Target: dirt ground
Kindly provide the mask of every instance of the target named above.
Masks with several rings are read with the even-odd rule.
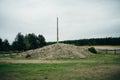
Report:
[[[40,60],[36,59],[28,60],[21,60],[23,59],[19,60],[16,60],[8,58],[9,59],[0,59],[0,63],[52,63],[50,64],[57,63],[67,63],[71,62],[69,63],[74,62],[95,62],[94,60],[88,61],[90,60],[79,60],[81,59],[77,60],[61,60],[63,59],[59,60]]]

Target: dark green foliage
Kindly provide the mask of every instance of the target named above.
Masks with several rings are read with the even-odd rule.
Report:
[[[69,44],[73,44],[78,46],[89,45],[120,45],[120,37],[115,37],[117,38],[108,37],[110,38],[100,38],[86,39],[75,40],[61,41],[63,43]]]
[[[24,41],[27,49],[35,49],[39,47],[42,47],[46,45],[46,42],[44,36],[40,35],[36,36],[33,32],[32,34],[29,34],[25,36],[25,41]]]
[[[45,39],[43,35],[38,35],[37,42],[38,40],[39,47],[44,47],[42,46],[46,45],[46,43]]]
[[[15,39],[12,44],[11,46],[6,38],[3,42],[1,38],[0,39],[0,51],[11,51],[9,50],[16,51],[23,51],[27,50],[34,49],[45,46],[46,44],[46,43],[45,39],[43,35],[38,35],[37,37],[34,33],[30,34],[26,34],[25,37],[23,34],[19,33],[18,33]]]
[[[15,40],[12,45],[14,50],[16,50],[20,51],[25,50],[26,46],[25,48],[24,37],[25,36],[20,33],[18,33],[15,39]]]
[[[47,44],[43,35],[38,35],[37,37],[34,33],[25,35],[25,36],[20,33],[18,33],[15,39],[15,41],[13,41],[12,45],[9,45],[9,44],[8,40],[4,40],[4,42],[0,37],[0,51],[5,51],[14,50],[21,51],[25,50],[34,49],[45,46],[46,45],[48,45],[56,43],[57,42],[48,42]],[[100,38],[86,39],[75,40],[61,41],[61,43],[72,44],[79,46],[90,45],[120,45],[120,37],[115,37],[117,38],[108,37],[110,38]]]
[[[38,46],[37,40],[37,36],[33,33],[31,34],[26,35],[27,37],[26,41],[27,39],[29,43],[28,42],[29,46],[30,44],[29,49],[34,49],[38,48],[39,44]]]
[[[24,57],[29,58],[31,58],[31,56],[32,55],[28,54]]]
[[[97,54],[97,52],[95,48],[93,47],[88,48],[89,51],[93,53]]]
[[[26,34],[25,36],[20,33],[18,33],[18,34],[15,39],[15,40],[12,45],[14,51],[15,50],[22,51],[23,50],[27,50],[34,49],[45,46],[46,44],[44,36],[40,35],[36,36],[34,33],[30,34]]]
[[[7,39],[6,38],[3,42],[1,38],[0,37],[0,51],[9,51],[10,49],[10,45]]]
[[[3,47],[2,39],[0,37],[0,51],[2,51]]]
[[[3,51],[9,51],[10,49],[10,45],[7,39],[6,38],[3,42]]]

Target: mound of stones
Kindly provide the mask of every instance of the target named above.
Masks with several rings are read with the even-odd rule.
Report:
[[[54,44],[47,46],[45,46],[45,47],[32,50],[26,51],[22,53],[20,53],[19,57],[27,57],[25,58],[30,57],[42,59],[50,59],[65,58],[84,58],[89,55],[92,55],[92,53],[91,53],[86,49],[78,46],[66,44],[60,43],[56,44]]]

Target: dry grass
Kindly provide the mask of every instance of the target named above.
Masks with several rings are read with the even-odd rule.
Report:
[[[119,48],[120,50],[120,46],[118,46],[106,45],[103,46],[102,44],[101,46],[99,45],[97,46],[81,46],[84,48],[95,47],[97,49],[114,49]]]
[[[115,79],[116,73],[117,75],[117,77],[120,72],[120,66],[118,65],[101,65],[92,67],[80,66],[79,64],[79,67],[75,67],[74,69],[74,67],[70,69],[69,67],[69,71],[70,71],[74,74],[70,76],[75,76],[80,78],[81,77],[85,78],[87,75],[87,79],[90,80],[88,79],[92,80],[90,79],[95,80],[111,80]]]

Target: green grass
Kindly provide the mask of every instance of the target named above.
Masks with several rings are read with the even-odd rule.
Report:
[[[65,61],[67,60],[72,62],[64,63],[45,63],[35,64],[31,64],[25,63],[27,64],[22,64],[14,63],[16,64],[10,63],[0,63],[0,80],[120,80],[120,55],[106,54],[99,54],[92,56],[88,56],[87,58],[83,59],[60,59],[57,61]],[[77,62],[74,62],[75,61]]]
[[[0,54],[0,58],[16,58],[17,53],[10,53],[8,54]]]

